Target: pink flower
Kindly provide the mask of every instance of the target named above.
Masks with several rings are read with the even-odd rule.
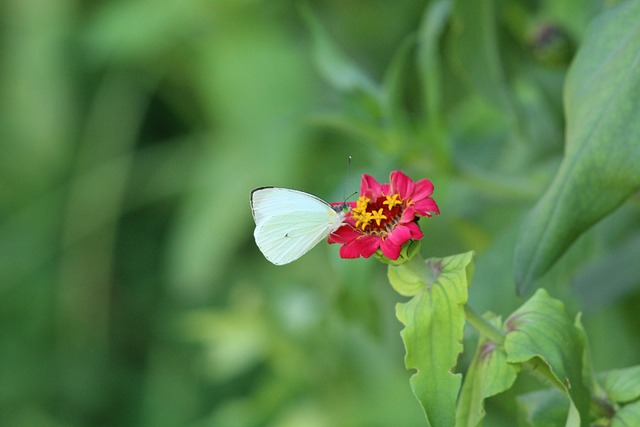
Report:
[[[340,257],[347,258],[369,257],[380,250],[384,256],[392,260],[398,260],[402,246],[410,240],[419,240],[424,236],[417,223],[418,216],[429,216],[440,213],[435,201],[430,197],[433,191],[433,184],[427,178],[416,182],[400,171],[395,171],[390,174],[390,184],[380,184],[371,176],[364,174],[362,178],[360,196],[357,202],[348,203],[351,208],[342,226],[329,236],[328,243],[336,243],[344,245],[340,248]]]

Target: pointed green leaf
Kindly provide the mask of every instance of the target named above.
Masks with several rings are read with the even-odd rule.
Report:
[[[591,390],[596,389],[597,385],[595,381],[592,365],[592,357],[589,348],[589,343],[587,334],[582,323],[582,313],[577,313],[574,323],[576,329],[578,338],[583,349],[582,362],[582,369],[583,383]]]
[[[548,271],[579,236],[594,224],[617,208],[640,188],[640,121],[637,117],[640,106],[640,75],[637,71],[640,59],[640,1],[626,1],[608,10],[592,24],[570,69],[565,86],[564,96],[567,125],[565,157],[551,185],[529,215],[524,224],[516,250],[515,263],[515,276],[519,293],[529,292],[541,276]]]
[[[417,256],[405,264],[389,267],[389,277],[396,290],[400,289],[403,295],[414,294],[410,301],[396,305],[396,315],[405,327],[401,333],[406,349],[405,363],[408,369],[416,370],[410,381],[413,392],[421,404],[430,425],[436,427],[441,426],[452,427],[455,423],[455,405],[461,381],[461,375],[452,373],[462,349],[462,342],[465,319],[464,306],[467,300],[467,291],[471,270],[472,252],[440,259],[430,259],[423,263]],[[415,268],[418,263],[424,265],[424,269]],[[400,283],[406,279],[408,283]]]
[[[539,289],[528,301],[511,315],[505,324],[507,331],[504,347],[508,355],[508,361],[512,363],[539,363],[535,370],[546,369],[545,373],[552,375],[554,382],[566,392],[580,415],[580,426],[589,426],[589,420],[590,390],[584,385],[583,374],[583,363],[584,351],[581,333],[574,325],[565,312],[562,302],[551,298],[544,289]]]
[[[472,427],[477,426],[485,416],[484,403],[485,399],[500,393],[508,389],[513,385],[519,369],[518,365],[507,363],[507,355],[503,348],[483,337],[480,341],[473,360],[466,374],[457,407],[456,426],[461,427],[467,426]],[[489,319],[498,328],[502,327],[500,318]]]
[[[608,396],[613,402],[620,403],[624,403],[640,399],[640,365],[632,367],[604,372],[598,376],[599,382],[602,387],[606,392]]]
[[[640,426],[640,402],[635,402],[625,406],[617,411],[611,423],[611,427],[627,427]]]

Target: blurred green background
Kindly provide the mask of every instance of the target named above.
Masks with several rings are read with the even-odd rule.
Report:
[[[273,185],[296,188],[335,202],[358,189],[361,172],[385,182],[391,170],[402,169],[415,179],[431,178],[442,215],[423,221],[423,256],[444,256],[468,250],[478,251],[470,303],[478,310],[507,314],[523,302],[514,293],[511,257],[522,218],[545,189],[557,167],[563,148],[562,84],[566,70],[589,22],[608,5],[600,1],[367,1],[219,0],[75,1],[5,0],[0,6],[0,426],[198,426],[349,427],[426,425],[420,408],[410,392],[394,305],[401,300],[388,286],[385,267],[372,260],[339,260],[337,247],[321,245],[291,265],[276,268],[264,259],[253,242],[249,194],[254,187]],[[626,366],[640,360],[637,277],[603,290],[588,272],[614,248],[638,247],[639,202],[635,199],[586,234],[545,279],[544,285],[574,312],[583,310],[597,370]],[[514,392],[489,400],[487,426],[508,426],[514,411]],[[349,179],[345,185],[346,156],[354,156]],[[535,386],[522,382],[518,392]]]

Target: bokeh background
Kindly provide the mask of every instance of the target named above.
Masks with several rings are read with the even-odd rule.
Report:
[[[322,244],[293,264],[276,268],[264,259],[253,242],[249,194],[254,187],[273,185],[296,188],[335,202],[358,190],[360,174],[368,173],[385,182],[391,170],[402,169],[415,179],[431,178],[442,215],[422,221],[424,257],[443,256],[470,250],[478,253],[470,302],[479,312],[490,310],[505,316],[523,302],[514,292],[512,258],[517,234],[524,216],[549,184],[563,153],[562,85],[565,73],[590,21],[612,3],[593,0],[418,1],[352,0],[295,1],[221,0],[73,1],[5,0],[0,8],[0,426],[65,426],[368,427],[425,425],[421,409],[410,392],[394,305],[402,299],[391,291],[384,266],[373,260],[339,260],[337,248]],[[604,288],[588,270],[615,247],[637,247],[640,240],[628,231],[637,225],[639,205],[635,199],[584,236],[545,279],[545,285],[571,312],[583,311],[597,370],[626,366],[640,360],[637,274],[622,284]],[[537,387],[522,380],[516,390],[489,400],[487,426],[510,426],[517,394]],[[353,157],[349,178],[345,180],[347,156]]]

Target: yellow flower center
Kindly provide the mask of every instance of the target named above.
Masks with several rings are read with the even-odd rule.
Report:
[[[383,195],[375,200],[370,199],[362,196],[356,201],[356,207],[350,211],[351,215],[355,221],[355,227],[368,234],[373,234],[385,237],[393,229],[400,219],[404,210],[405,204],[398,194],[394,194],[389,196]]]
[[[400,195],[396,193],[391,196],[386,196],[386,200],[383,203],[383,205],[387,205],[387,207],[390,211],[394,206],[403,204],[401,203],[403,202],[399,199]]]

